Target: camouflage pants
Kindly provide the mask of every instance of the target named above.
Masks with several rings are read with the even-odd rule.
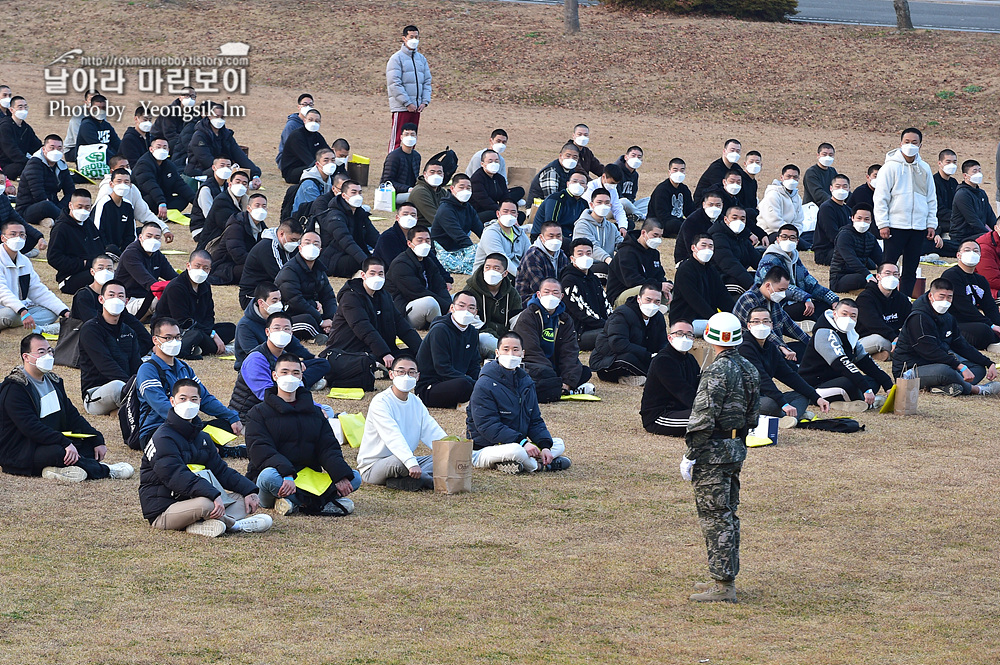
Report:
[[[717,580],[726,582],[735,580],[739,570],[740,521],[737,515],[739,500],[741,462],[726,464],[697,464],[691,473],[699,522],[706,541],[710,576]]]

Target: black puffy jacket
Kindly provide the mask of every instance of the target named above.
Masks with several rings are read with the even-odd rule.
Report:
[[[630,297],[624,304],[615,309],[607,321],[603,330],[598,337],[590,360],[591,368],[596,371],[608,369],[618,359],[632,363],[644,372],[648,372],[649,364],[653,354],[663,349],[667,342],[667,329],[664,316],[657,311],[645,324],[636,297]]]

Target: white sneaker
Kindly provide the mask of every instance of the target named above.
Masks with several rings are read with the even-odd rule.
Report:
[[[60,329],[60,323],[53,323],[40,327],[39,329],[42,334],[54,335],[58,336]]]
[[[57,480],[63,482],[81,482],[87,479],[87,474],[85,470],[77,466],[57,467],[51,466],[45,467],[42,471],[42,477],[46,479]]]
[[[235,348],[234,343],[230,343],[225,345],[225,351],[226,355],[234,355],[235,351]]]
[[[188,526],[185,530],[188,533],[213,538],[217,537],[226,531],[226,525],[223,521],[215,519],[207,519],[202,521],[196,522]]]
[[[24,254],[26,258],[31,259],[37,258],[40,254],[40,250],[36,247]]]
[[[985,396],[995,396],[1000,395],[1000,382],[994,381],[979,385],[980,393],[978,394]]]
[[[789,416],[785,415],[779,419],[779,429],[788,429],[796,427],[798,423],[798,418],[793,416]]]
[[[805,333],[812,333],[816,323],[812,320],[808,319],[797,323],[799,326]]]
[[[870,409],[869,405],[863,400],[853,400],[849,401],[838,401],[830,403],[830,410],[853,413],[860,413]]]
[[[876,395],[873,405],[870,408],[874,410],[878,410],[885,404],[887,396],[885,395]]]
[[[128,479],[134,475],[134,468],[129,464],[124,462],[121,462],[113,464],[101,463],[109,468],[109,477],[118,480]]]
[[[638,376],[624,376],[619,378],[618,383],[624,385],[636,387],[643,387],[646,381],[646,377],[640,375]]]
[[[593,395],[595,392],[595,386],[592,382],[587,382],[581,385],[573,392],[576,394],[580,394]]]
[[[355,509],[355,503],[349,498],[342,497],[328,503],[320,510],[320,514],[326,516],[344,516],[352,514]]]
[[[323,390],[326,386],[327,382],[325,378],[321,378],[320,380],[315,383],[310,387],[310,391],[319,391]]]
[[[1000,353],[1000,343],[995,343],[988,345],[987,349],[985,349],[989,352],[994,353]]]
[[[298,507],[286,498],[283,497],[276,499],[274,506],[274,511],[278,514],[284,516],[298,512]]]
[[[261,513],[246,517],[240,520],[236,521],[230,529],[235,532],[258,533],[265,532],[271,528],[274,520],[267,514]]]

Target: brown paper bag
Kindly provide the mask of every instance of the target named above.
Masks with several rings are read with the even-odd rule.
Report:
[[[916,415],[920,384],[918,368],[915,365],[912,369],[913,374],[913,378],[904,378],[901,376],[896,379],[896,391],[894,403],[894,413],[902,415]]]
[[[529,167],[522,167],[508,166],[507,173],[508,188],[521,187],[527,192],[534,177],[537,172],[536,169]],[[527,199],[527,195],[524,197]]]
[[[472,492],[472,440],[456,440],[433,441],[433,471],[434,489],[436,493],[454,494]]]

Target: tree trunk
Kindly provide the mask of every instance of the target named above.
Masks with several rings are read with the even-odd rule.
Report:
[[[578,7],[578,0],[564,0],[564,32],[567,34],[575,34],[580,32],[579,14]]]
[[[913,30],[914,28],[912,22],[908,0],[893,0],[894,7],[897,19],[897,27],[901,30]]]

